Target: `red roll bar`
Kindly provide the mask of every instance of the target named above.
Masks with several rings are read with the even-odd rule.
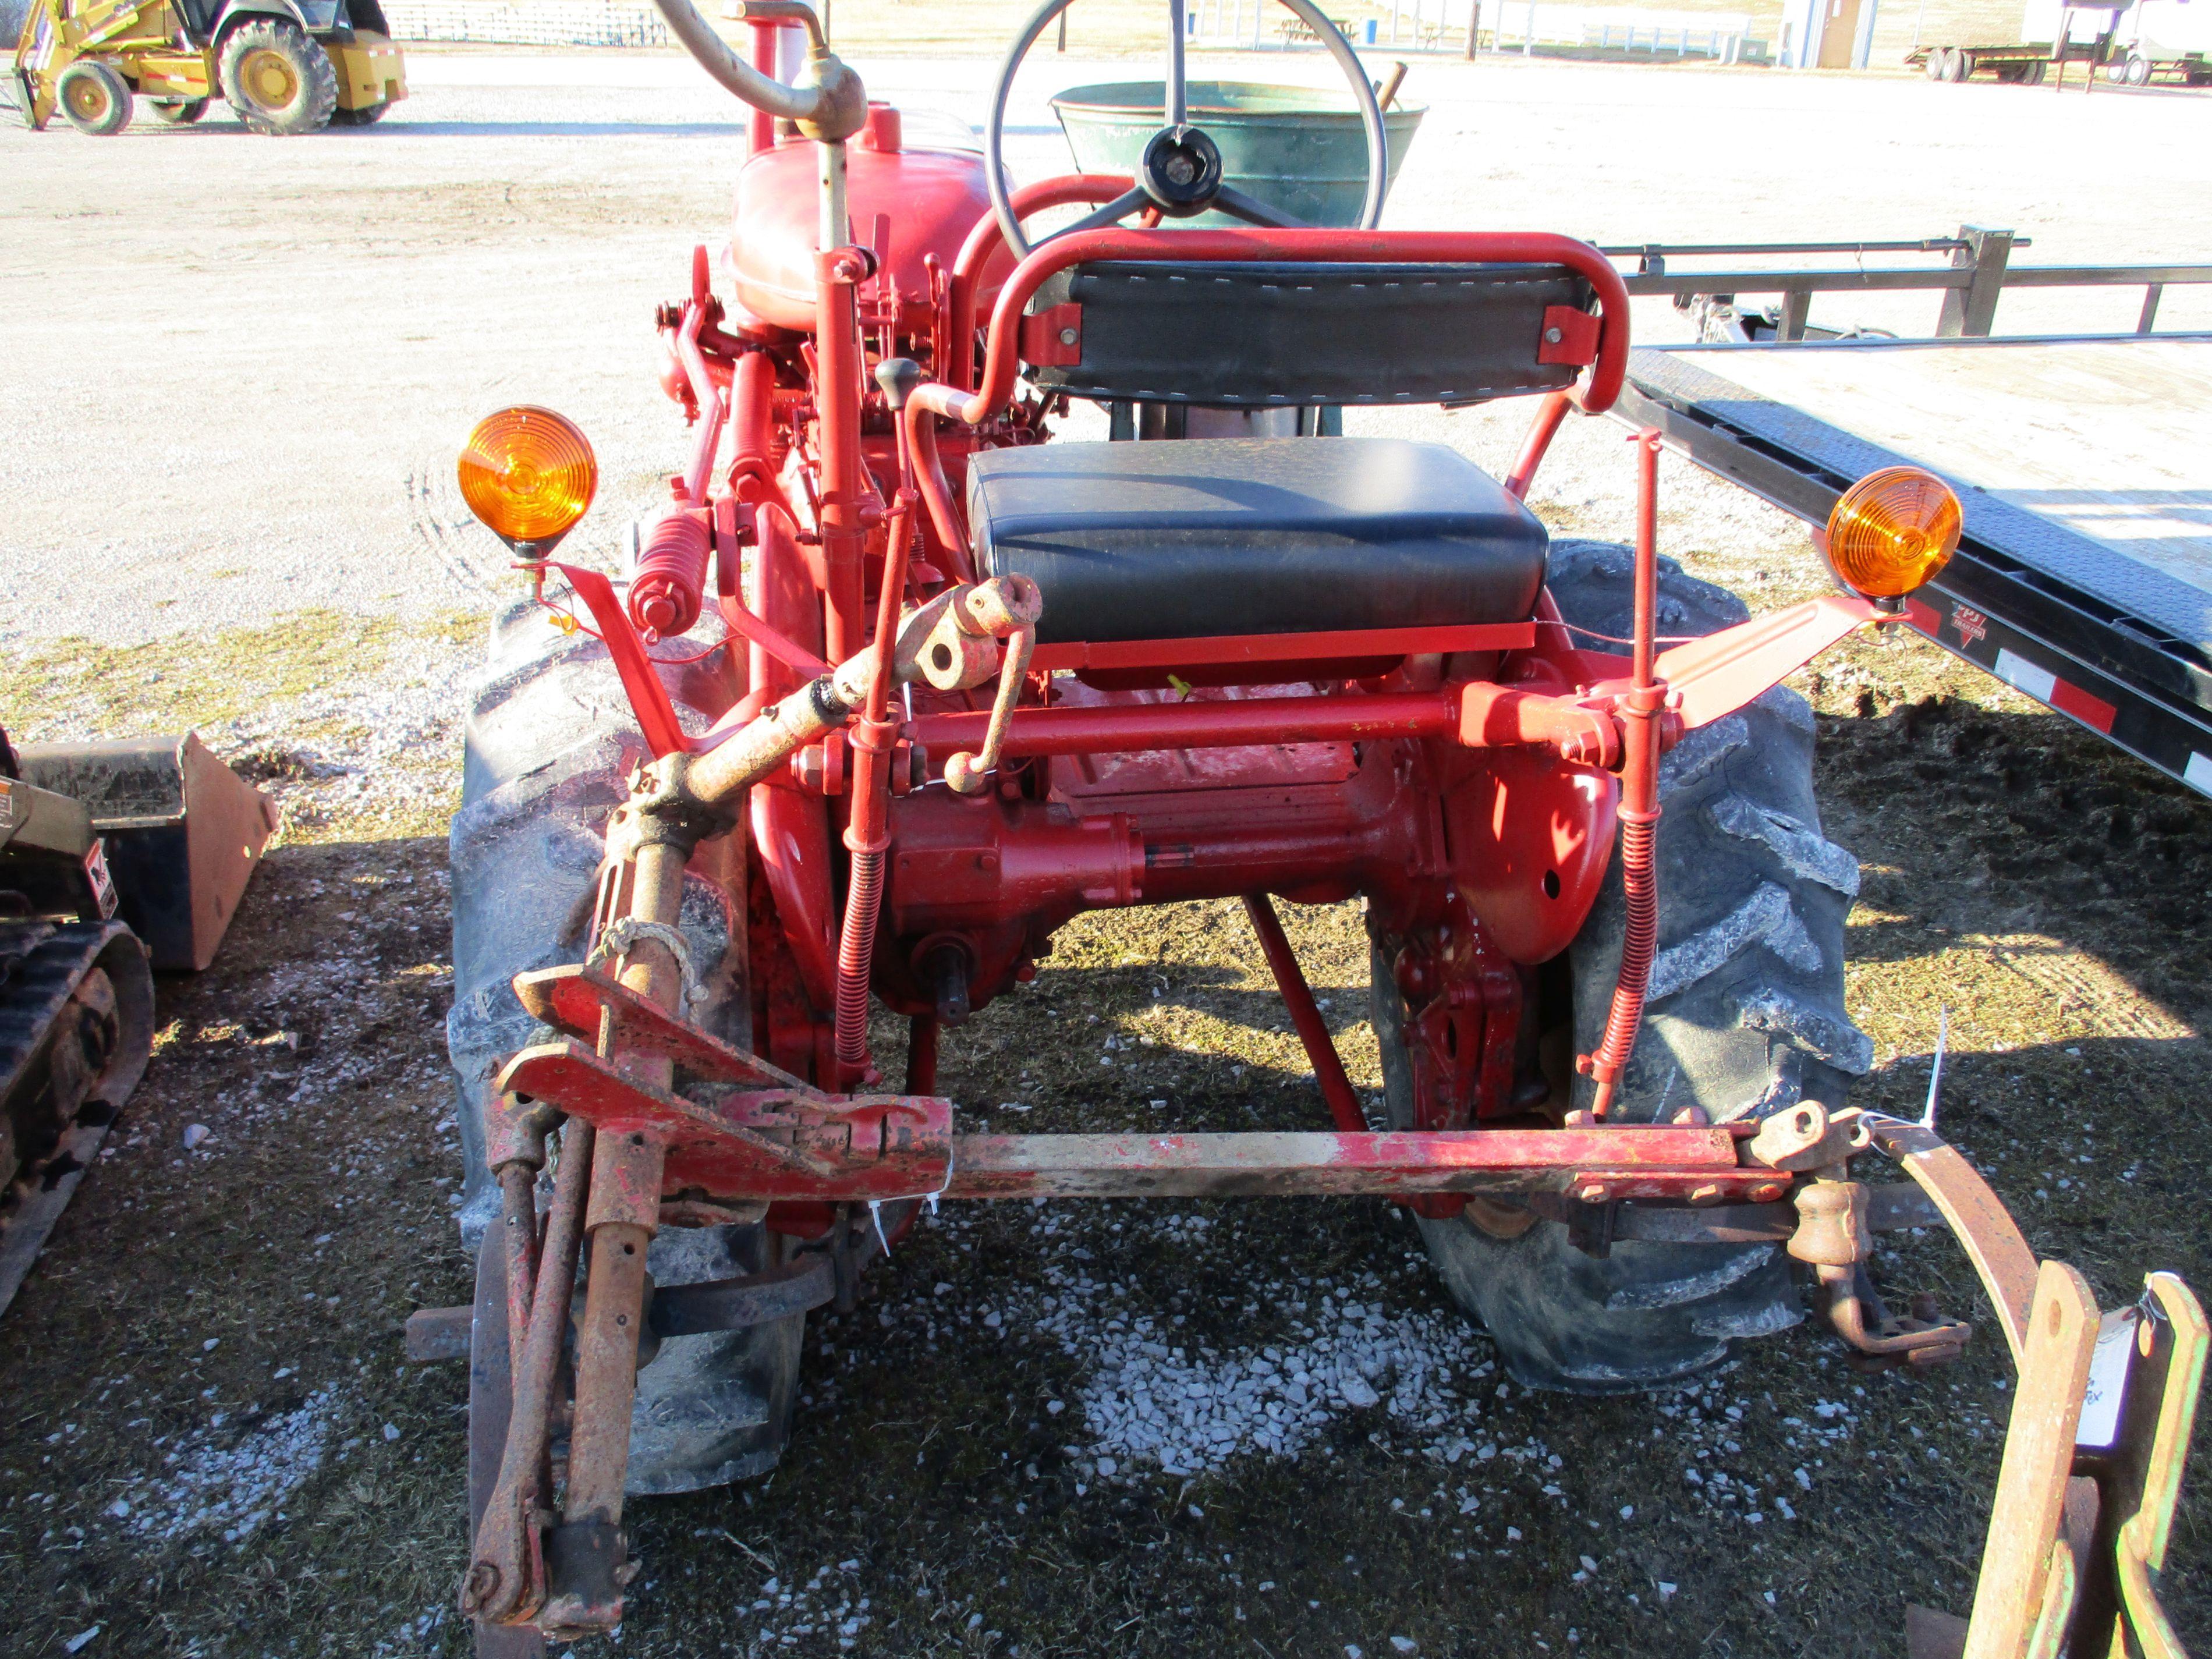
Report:
[[[976,293],[989,260],[1006,246],[995,214],[984,214],[971,230],[956,258],[949,289],[950,325],[945,337],[953,343],[948,362],[939,368],[948,383],[967,391],[972,373],[972,341],[975,325]],[[1011,203],[1018,219],[1058,206],[1103,204],[1118,198],[1133,187],[1133,179],[1125,175],[1073,174],[1039,181],[1014,191]]]

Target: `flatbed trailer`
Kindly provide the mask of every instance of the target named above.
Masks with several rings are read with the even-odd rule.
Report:
[[[1907,53],[1904,61],[1910,67],[1920,69],[1930,81],[1958,82],[1987,71],[2000,82],[2032,85],[2042,82],[2056,54],[2052,42],[1994,43],[1958,46],[1934,45],[1916,47]]]
[[[1636,350],[1618,411],[1717,473],[1814,524],[1825,523],[1841,490],[1874,468],[1911,462],[1936,471],[1954,486],[1965,507],[1965,535],[1953,563],[1906,605],[1906,623],[1918,633],[2200,792],[2212,796],[2212,333],[2149,337],[2065,337],[1668,347]]]
[[[2212,84],[2212,36],[2199,7],[2184,0],[2028,0],[2015,40],[1987,44],[1915,44],[1904,60],[1934,81],[1960,82],[1985,71],[2002,82],[2040,84],[2054,65],[2058,85],[2063,86],[2069,64],[2085,66],[2084,88],[2093,83],[2100,70],[2112,82],[2140,87],[2158,79],[2193,86]]]

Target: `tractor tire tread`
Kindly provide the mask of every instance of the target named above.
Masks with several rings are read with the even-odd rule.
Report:
[[[1644,1029],[1613,1106],[1616,1121],[1661,1121],[1695,1104],[1713,1121],[1761,1118],[1809,1096],[1840,1106],[1850,1075],[1867,1070],[1872,1053],[1843,1006],[1844,920],[1859,884],[1856,860],[1822,834],[1812,780],[1814,726],[1808,705],[1779,688],[1686,738],[1662,760],[1657,847],[1661,926]],[[1509,1372],[1523,1384],[1583,1393],[1622,1393],[1683,1382],[1726,1359],[1733,1340],[1786,1330],[1802,1319],[1790,1262],[1776,1248],[1616,1241],[1602,1259],[1574,1248],[1563,1224],[1545,1221],[1508,1240],[1463,1218],[1420,1221],[1426,1244],[1454,1297],[1492,1334]],[[1567,623],[1617,638],[1631,633],[1632,552],[1619,544],[1562,539],[1553,544],[1547,584]],[[1570,951],[1577,1053],[1590,1053],[1602,1033],[1626,930],[1618,855],[1602,892]],[[1705,635],[1746,619],[1741,601],[1661,559],[1657,631],[1676,636]],[[1391,1121],[1411,1122],[1411,1073],[1398,1033],[1405,1012],[1380,951],[1375,955],[1374,1012]],[[1578,1080],[1574,1104],[1588,1107],[1592,1084]]]

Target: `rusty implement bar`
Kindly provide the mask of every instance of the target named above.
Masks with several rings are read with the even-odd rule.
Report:
[[[712,1106],[632,1079],[572,1041],[523,1050],[502,1073],[500,1087],[543,1099],[610,1133],[647,1135],[666,1147],[665,1192],[697,1188],[721,1200],[864,1201],[934,1194],[953,1198],[1202,1196],[1559,1191],[1591,1204],[1632,1199],[1764,1203],[1780,1198],[1789,1178],[1771,1168],[1738,1163],[1735,1139],[1723,1128],[1665,1126],[1538,1131],[1488,1130],[1443,1133],[952,1135],[951,1102],[929,1097],[861,1097],[826,1103],[783,1093],[734,1093]]]
[[[501,1088],[550,1102],[568,1115],[626,1139],[641,1137],[665,1153],[659,1176],[664,1194],[696,1188],[716,1198],[777,1200],[885,1200],[942,1190],[951,1144],[951,1102],[926,1097],[857,1097],[830,1103],[781,1092],[732,1094],[709,1106],[630,1076],[572,1041],[523,1049],[501,1073]]]
[[[1572,1130],[1370,1133],[1241,1133],[1179,1134],[964,1135],[954,1137],[947,1198],[1271,1196],[1570,1191],[1590,1203],[1633,1198],[1685,1200],[1702,1188],[1719,1200],[1761,1201],[1778,1195],[1787,1179],[1769,1170],[1738,1165],[1734,1139],[1725,1129],[1667,1127]]]
[[[2037,1259],[1996,1194],[1964,1157],[1926,1127],[1869,1115],[1860,1121],[1869,1144],[1899,1164],[1934,1202],[1976,1270],[2004,1329],[2017,1370],[2026,1367],[2031,1318],[2039,1269]]]
[[[2212,1332],[2195,1297],[2174,1274],[2153,1273],[2139,1305],[2100,1315],[2086,1279],[2071,1266],[2038,1259],[2001,1201],[1971,1164],[1927,1127],[1866,1112],[1838,1115],[1854,1148],[1872,1148],[1897,1161],[1924,1192],[1967,1254],[2006,1332],[2018,1378],[1975,1599],[1968,1620],[1920,1607],[1907,1609],[1911,1659],[2105,1659],[2109,1653],[2181,1659],[2183,1653],[2156,1595]]]
[[[2146,1281],[2145,1318],[2137,1323],[2132,1362],[2107,1469],[2101,1478],[2100,1544],[2109,1538],[2120,1619],[2136,1650],[2156,1656],[2181,1654],[2181,1644],[2159,1602],[2156,1580],[2163,1570],[2212,1336],[2203,1307],[2178,1275],[2157,1272]]]
[[[2099,1331],[2098,1307],[2081,1273],[2063,1264],[2046,1261],[2040,1265],[2032,1303],[2029,1328],[1964,1652],[1971,1659],[2023,1659],[2031,1655],[2059,1652],[2078,1586],[2078,1565],[2064,1536],[2069,1483],[2078,1425]]]

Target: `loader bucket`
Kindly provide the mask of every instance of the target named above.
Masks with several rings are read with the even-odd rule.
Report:
[[[21,747],[20,756],[26,781],[82,801],[106,843],[107,865],[118,890],[118,915],[144,942],[154,969],[198,971],[210,963],[277,819],[276,803],[241,779],[190,732],[178,736]]]
[[[1357,224],[1366,185],[1365,142],[1359,112],[1343,92],[1234,82],[1193,81],[1187,88],[1189,118],[1214,141],[1222,155],[1225,183],[1312,226],[1350,227]],[[1079,171],[1089,173],[1133,174],[1146,143],[1159,131],[1164,108],[1163,82],[1098,83],[1071,88],[1052,99]],[[1383,113],[1393,180],[1425,111],[1401,102]],[[1201,226],[1240,223],[1226,214],[1208,213],[1183,222]]]

